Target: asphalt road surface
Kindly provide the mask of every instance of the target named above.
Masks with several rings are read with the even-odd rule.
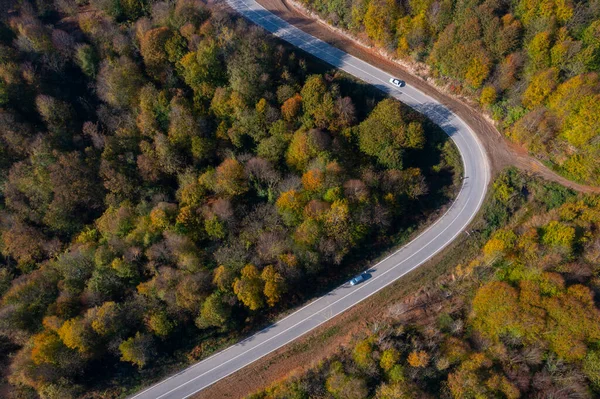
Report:
[[[296,28],[268,11],[253,0],[227,0],[229,5],[251,21],[284,40],[328,63],[374,86],[427,116],[442,128],[456,144],[462,157],[464,168],[464,178],[460,192],[445,214],[415,239],[371,268],[367,280],[355,286],[346,283],[312,302],[272,325],[240,342],[134,395],[130,399],[182,399],[187,398],[296,339],[377,292],[425,262],[451,243],[467,226],[479,210],[484,199],[490,177],[488,158],[481,144],[469,126],[444,106],[423,93],[410,86],[398,88],[388,83],[391,76],[378,68],[348,54]]]

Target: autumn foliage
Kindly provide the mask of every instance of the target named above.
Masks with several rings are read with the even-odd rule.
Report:
[[[492,0],[471,2],[410,0],[406,2],[379,0],[345,2],[340,0],[302,0],[303,4],[328,22],[397,57],[425,63],[434,79],[454,92],[477,100],[496,121],[507,136],[569,178],[596,185],[600,185],[600,169],[595,161],[600,155],[598,141],[598,94],[600,90],[596,75],[600,70],[599,16],[595,2],[519,0],[502,4]],[[587,82],[579,91],[571,91],[566,97],[562,86],[571,86],[583,81]],[[379,157],[386,162],[400,162],[389,153]],[[563,104],[562,108],[554,107],[557,101]]]
[[[165,2],[119,0],[61,1],[12,2],[10,12],[0,12],[0,312],[1,365],[15,397],[73,398],[126,396],[135,385],[159,374],[169,358],[173,368],[224,347],[290,307],[298,306],[384,248],[394,246],[399,235],[414,228],[453,196],[451,186],[461,172],[455,148],[441,130],[427,123],[394,100],[385,99],[337,71],[323,65],[231,15],[190,0]],[[365,382],[339,376],[331,381],[332,392],[365,392]],[[391,152],[378,159],[376,151],[389,144],[396,150],[412,152],[409,158],[396,159]],[[429,192],[433,201],[419,201]],[[398,113],[388,119],[386,109]]]
[[[597,304],[597,278],[599,250],[600,199],[599,195],[578,195],[557,185],[529,177],[510,169],[495,179],[490,198],[482,216],[486,226],[496,226],[486,231],[472,232],[468,243],[464,242],[457,251],[461,252],[459,264],[439,280],[423,286],[426,293],[409,297],[422,301],[427,313],[423,316],[421,305],[410,311],[405,298],[386,306],[379,316],[360,315],[369,327],[363,328],[349,347],[342,348],[305,373],[291,377],[257,394],[253,398],[315,397],[325,390],[337,397],[378,398],[411,398],[434,397],[458,399],[469,398],[577,397],[592,398],[600,393],[600,358],[597,344],[600,339],[600,310]]]

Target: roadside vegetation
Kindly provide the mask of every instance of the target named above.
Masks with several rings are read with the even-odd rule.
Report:
[[[401,322],[398,310],[403,304],[390,305],[390,316],[373,323],[370,333],[357,337],[354,342],[304,374],[290,378],[250,397],[254,399],[307,398],[311,397],[356,399],[369,398],[385,399],[434,397],[439,398],[525,397],[544,398],[593,398],[600,394],[600,311],[597,304],[600,282],[597,277],[600,257],[600,197],[578,195],[559,186],[525,176],[511,169],[498,177],[484,211],[483,219],[470,234],[480,249],[476,255],[463,258],[451,271],[452,278],[446,278],[441,288],[447,299],[426,313],[435,315],[412,323]]]
[[[335,26],[340,27],[398,57],[426,63],[435,77],[455,94],[464,95],[476,101],[491,114],[507,137],[522,145],[541,160],[570,179],[594,185],[600,185],[600,165],[597,161],[600,155],[600,82],[597,74],[600,69],[600,6],[597,0],[573,1],[522,0],[512,2],[493,0],[410,0],[406,2],[386,0],[297,0]]]
[[[161,2],[93,1],[89,4],[62,0],[15,3],[0,24],[0,345],[11,356],[1,358],[15,398],[118,397],[248,334],[280,313],[343,280],[369,260],[402,241],[453,197],[461,170],[459,154],[442,131],[401,104],[282,45],[258,29],[221,12],[212,12],[195,1]]]

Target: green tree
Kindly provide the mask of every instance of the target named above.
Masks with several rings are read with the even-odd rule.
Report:
[[[578,102],[577,107],[566,119],[563,125],[564,127],[562,133],[569,143],[579,148],[584,148],[600,135],[600,94],[593,96],[585,96]]]
[[[353,359],[356,364],[361,367],[365,368],[369,366],[373,363],[372,355],[373,347],[371,339],[367,338],[358,342],[355,346],[352,353]]]
[[[146,323],[149,329],[156,335],[160,337],[165,337],[169,335],[173,331],[176,326],[176,322],[172,321],[165,311],[157,311],[159,312],[154,312],[149,315],[146,320]]]
[[[589,351],[586,356],[583,362],[583,370],[586,376],[590,381],[596,390],[600,389],[600,354],[596,351]]]
[[[400,358],[400,353],[394,348],[390,348],[383,351],[380,361],[380,366],[383,370],[388,372],[396,365]]]
[[[256,32],[249,35],[248,40],[243,40],[239,41],[234,55],[228,59],[227,70],[231,89],[236,92],[240,99],[242,104],[247,105],[252,105],[256,104],[266,90],[270,90],[270,84],[272,81],[269,77],[275,63],[272,58],[273,54],[268,45],[264,37]]]
[[[200,314],[196,320],[196,324],[199,328],[216,327],[224,328],[230,320],[231,308],[228,304],[224,302],[223,294],[221,292],[217,291],[207,297],[202,306]]]
[[[76,59],[77,63],[81,69],[85,74],[91,78],[95,78],[98,71],[99,63],[99,58],[94,48],[90,45],[84,44],[77,47],[76,54]]]
[[[396,365],[392,366],[388,373],[389,378],[391,382],[397,383],[401,382],[405,380],[403,367],[399,364],[394,364]]]
[[[561,247],[570,250],[574,242],[575,236],[575,229],[572,227],[564,224],[557,221],[552,221],[544,227],[544,231],[542,237],[542,241],[546,244],[555,247]]]
[[[539,33],[533,37],[527,47],[527,49],[529,60],[529,66],[533,72],[548,68],[550,65],[550,53],[551,41],[550,32],[545,31]]]
[[[424,142],[423,130],[415,121],[409,125],[405,122],[404,113],[400,105],[396,100],[386,99],[379,103],[371,113],[368,118],[359,125],[359,144],[361,151],[369,155],[376,157],[381,164],[389,168],[401,169],[403,165],[402,155],[405,148],[418,148],[422,146]]]
[[[224,223],[215,215],[212,216],[204,220],[204,228],[209,237],[220,240],[225,238],[227,233],[226,227]]]
[[[138,276],[138,269],[136,265],[121,258],[115,258],[111,263],[111,267],[116,271],[117,276],[124,278],[134,278]]]
[[[168,60],[173,64],[177,65],[179,62],[187,52],[187,48],[188,48],[186,39],[178,32],[176,30],[166,41],[164,46],[166,51]]]
[[[313,116],[319,109],[323,102],[323,99],[327,91],[326,83],[321,75],[313,75],[308,77],[300,93],[301,97],[302,105],[305,114]]]
[[[185,82],[196,92],[201,94],[204,88],[203,85],[207,84],[216,86],[222,82],[224,78],[222,61],[220,55],[220,50],[216,42],[210,39],[206,39],[200,43],[196,52],[191,52],[185,55],[180,61],[182,76]]]
[[[152,352],[152,347],[153,345],[151,336],[138,332],[137,331],[136,335],[125,340],[119,345],[119,350],[121,354],[121,361],[124,361],[132,363],[141,369],[147,364],[150,359]]]

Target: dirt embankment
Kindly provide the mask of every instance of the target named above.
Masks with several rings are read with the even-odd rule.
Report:
[[[462,118],[477,134],[484,146],[491,161],[492,171],[496,173],[508,166],[515,166],[522,170],[538,175],[547,180],[556,182],[581,192],[593,192],[600,193],[600,187],[585,186],[571,181],[557,174],[544,165],[540,161],[529,155],[525,149],[508,141],[482,113],[462,100],[443,92],[441,88],[435,86],[431,80],[427,81],[417,75],[406,66],[387,58],[376,50],[366,46],[355,39],[324,23],[287,0],[256,0],[264,7],[304,31],[378,67],[394,76],[398,77],[432,97],[447,107]]]

